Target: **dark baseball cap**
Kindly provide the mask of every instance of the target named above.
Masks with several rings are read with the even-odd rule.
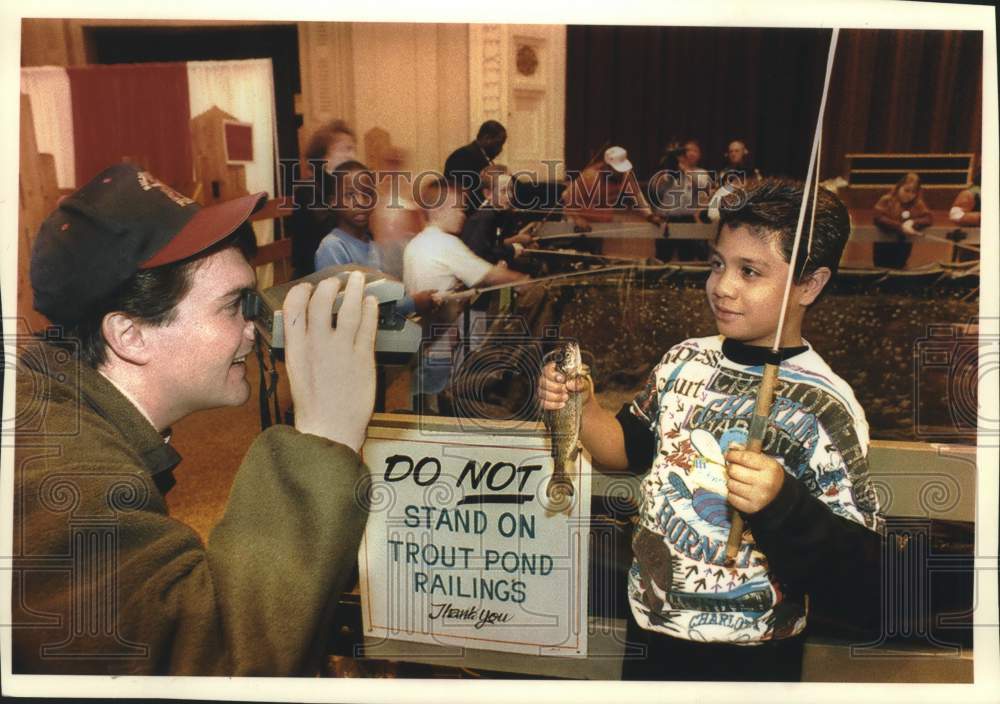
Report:
[[[252,194],[205,208],[131,164],[118,164],[104,170],[88,183],[61,201],[56,209],[43,223],[33,245],[30,272],[35,308],[55,323],[72,323],[84,318],[93,305],[103,300],[138,271],[165,265],[192,257],[232,234],[267,201],[267,193]]]

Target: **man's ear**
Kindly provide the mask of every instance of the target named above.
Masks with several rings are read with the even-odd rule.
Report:
[[[101,325],[101,331],[108,347],[112,350],[115,355],[123,360],[136,365],[146,365],[151,358],[148,336],[144,334],[145,328],[142,322],[122,312],[112,312],[104,316]]]
[[[799,300],[800,305],[808,306],[813,303],[829,281],[832,275],[831,269],[824,267],[819,267],[807,277],[803,278],[800,283],[802,290],[802,294]]]

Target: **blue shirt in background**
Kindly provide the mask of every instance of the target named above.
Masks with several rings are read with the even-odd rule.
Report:
[[[314,259],[316,272],[328,267],[354,264],[382,271],[382,264],[381,255],[377,246],[370,240],[364,241],[357,238],[337,227],[324,237],[317,250]],[[407,294],[397,302],[396,309],[399,314],[407,316],[415,312],[414,300]]]

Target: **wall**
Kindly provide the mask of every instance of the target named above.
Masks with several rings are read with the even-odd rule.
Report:
[[[471,140],[468,130],[469,96],[467,24],[435,24],[355,23],[352,28],[355,124],[359,137],[374,126],[388,130],[394,144],[408,152],[408,166],[417,170],[443,168],[444,160],[453,149]]]
[[[393,144],[407,151],[410,169],[441,169],[450,151],[472,140],[481,121],[496,118],[510,128],[509,142],[499,161],[514,169],[537,169],[541,159],[562,159],[565,92],[565,28],[561,26],[373,23],[299,23],[300,60],[303,90],[301,102],[303,116],[302,143],[323,122],[337,118],[345,119],[355,128],[361,145],[366,132],[376,126],[389,132]],[[514,53],[526,43],[535,48],[540,62],[538,71],[529,77],[518,74]],[[354,67],[348,72],[341,69],[345,65]]]

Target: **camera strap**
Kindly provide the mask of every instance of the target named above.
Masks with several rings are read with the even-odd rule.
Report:
[[[268,346],[270,364],[265,372],[265,360],[263,350],[264,346],[259,331],[255,329],[255,349],[258,363],[259,377],[259,408],[262,432],[276,422],[280,422],[280,409],[277,391],[279,375],[277,371],[274,350]],[[271,413],[269,401],[273,402],[273,419]]]

